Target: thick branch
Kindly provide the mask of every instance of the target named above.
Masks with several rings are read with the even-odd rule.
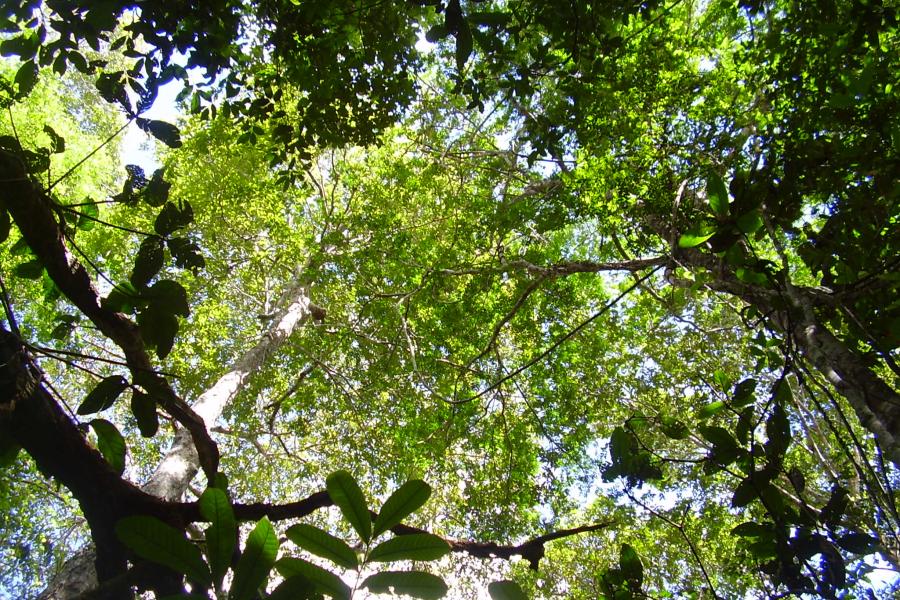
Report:
[[[6,182],[0,194],[0,198],[31,249],[44,266],[48,274],[63,294],[108,337],[122,349],[129,369],[134,376],[150,377],[160,405],[189,431],[203,467],[210,480],[214,479],[218,464],[218,450],[206,429],[203,421],[172,389],[167,380],[155,371],[147,353],[137,325],[124,315],[105,308],[101,305],[99,296],[85,268],[67,249],[64,233],[53,213],[53,201],[31,182],[20,159],[8,151],[0,150],[0,178]]]

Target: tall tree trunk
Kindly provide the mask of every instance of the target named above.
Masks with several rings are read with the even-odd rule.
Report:
[[[280,347],[296,329],[310,319],[323,320],[326,312],[311,302],[304,272],[298,272],[277,303],[278,310],[269,329],[258,343],[239,358],[234,365],[197,399],[192,408],[204,421],[208,429],[212,426],[226,407],[244,387],[251,376],[264,366],[268,357]],[[168,451],[142,489],[165,500],[179,500],[199,469],[199,459],[190,433],[181,427],[176,433]],[[98,584],[94,564],[94,548],[90,545],[67,560],[59,574],[51,581],[39,597],[42,600],[68,600],[96,588]]]

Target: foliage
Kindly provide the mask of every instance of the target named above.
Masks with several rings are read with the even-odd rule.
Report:
[[[403,3],[220,0],[215,2],[9,2],[2,10],[0,102],[8,117],[0,136],[0,270],[5,321],[0,336],[0,445],[4,546],[15,567],[0,589],[22,595],[47,582],[49,570],[91,533],[100,596],[118,598],[149,589],[158,596],[252,598],[395,593],[429,598],[486,588],[491,597],[852,597],[889,591],[870,574],[900,565],[900,515],[895,504],[900,447],[898,253],[898,10],[887,2],[675,1],[671,2],[415,1]],[[118,165],[115,137],[127,123],[162,143],[158,170]],[[177,86],[185,119],[177,124],[147,116],[163,86]],[[381,563],[438,561],[428,571],[383,569]],[[472,559],[523,559],[480,566]],[[377,516],[366,498],[384,498]],[[305,554],[283,552],[287,539]]]

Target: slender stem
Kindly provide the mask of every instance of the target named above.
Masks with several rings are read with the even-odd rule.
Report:
[[[663,514],[646,505],[646,504],[632,495],[630,491],[626,490],[625,493],[631,500],[645,509],[653,516],[660,519],[676,529],[688,545],[692,554],[700,569],[709,587],[714,599],[718,600],[721,598],[718,594],[713,584],[701,558],[698,550],[686,532],[683,524],[677,523]]]
[[[20,339],[22,338],[15,315],[12,309],[12,305],[2,274],[0,274],[0,292],[2,292],[2,300],[4,309],[12,332]]]
[[[544,359],[555,351],[564,343],[576,335],[614,306],[627,295],[650,277],[661,268],[661,264],[654,268],[588,318],[554,342],[538,355],[524,364],[500,378],[484,390],[474,395],[460,400],[444,399],[447,404],[464,404],[475,400],[498,388],[502,384],[523,372]]]
[[[98,146],[90,152],[61,176],[48,186],[46,192],[48,193],[59,183],[80,167],[85,162],[114,139],[116,137],[133,121],[133,117],[127,120],[124,124],[108,137]]]

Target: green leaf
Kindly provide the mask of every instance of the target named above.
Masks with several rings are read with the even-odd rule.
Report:
[[[286,579],[280,584],[267,596],[267,600],[304,600],[318,598],[322,596],[317,594],[315,585],[306,577],[298,574]]]
[[[471,31],[467,23],[463,19],[456,36],[456,46],[455,55],[457,70],[462,72],[473,50],[473,39]]]
[[[422,480],[412,480],[405,483],[388,498],[376,518],[373,527],[373,537],[376,537],[398,524],[405,518],[425,504],[431,494],[431,487]]]
[[[91,204],[89,198],[86,204],[84,204],[78,208],[78,218],[76,224],[77,228],[82,231],[90,231],[96,227],[99,216],[99,210],[96,204],[92,203]]]
[[[371,517],[362,491],[354,478],[347,471],[341,470],[328,476],[326,480],[326,488],[332,500],[340,509],[344,517],[358,533],[362,541],[367,542],[371,539],[372,529]]]
[[[449,590],[442,578],[431,574],[419,571],[402,572],[398,571],[385,571],[368,577],[363,581],[362,586],[367,588],[374,593],[385,593],[404,594],[424,600],[432,600],[442,598]]]
[[[715,401],[699,409],[697,413],[697,418],[702,419],[707,419],[723,411],[727,407],[723,401]]]
[[[744,234],[749,235],[754,233],[764,226],[763,220],[760,212],[758,209],[754,209],[739,216],[736,221],[736,225],[739,231]]]
[[[198,503],[201,515],[212,524],[204,531],[207,545],[207,556],[214,582],[220,585],[230,565],[237,538],[237,526],[231,505],[224,491],[215,487],[208,487],[201,496]]]
[[[723,179],[717,172],[710,170],[707,175],[706,184],[706,190],[708,201],[713,213],[718,216],[728,216],[728,193],[727,188]]]
[[[179,328],[177,317],[166,308],[162,308],[158,305],[154,304],[140,311],[138,315],[138,323],[143,340],[148,346],[155,348],[158,358],[162,360],[168,355],[172,348]]]
[[[102,307],[113,312],[120,312],[128,314],[133,313],[137,307],[143,304],[140,295],[134,286],[129,282],[123,282],[116,285],[106,298],[101,301]]]
[[[51,126],[44,124],[43,131],[51,138],[51,153],[63,153],[65,150],[65,141],[63,137],[56,133],[56,131]]]
[[[635,582],[637,586],[640,586],[643,580],[643,566],[637,553],[633,547],[628,544],[622,544],[620,550],[620,560],[619,558],[620,569],[625,579],[630,580]]]
[[[44,268],[43,263],[38,259],[34,259],[18,265],[13,270],[13,274],[24,279],[36,280],[42,276]]]
[[[380,544],[371,550],[368,556],[368,561],[381,562],[389,562],[403,560],[411,560],[426,561],[439,559],[449,553],[451,549],[449,544],[438,536],[428,533],[421,534],[399,535]]]
[[[699,225],[690,229],[681,235],[678,243],[680,248],[692,248],[701,244],[714,236],[717,232],[716,227],[709,225]]]
[[[18,93],[20,97],[27,96],[33,90],[38,78],[38,67],[34,60],[28,60],[21,65],[16,74],[15,81],[18,87]]]
[[[124,438],[115,426],[108,421],[101,419],[95,419],[90,422],[90,426],[94,429],[98,440],[98,449],[117,474],[121,474],[124,470],[125,466],[126,446]]]
[[[287,578],[298,575],[302,575],[314,583],[319,590],[338,600],[349,600],[352,590],[336,575],[318,566],[299,558],[287,557],[277,561],[275,565],[276,570],[283,576]]]
[[[521,588],[515,581],[507,580],[491,582],[488,586],[488,592],[492,600],[527,600],[527,596]]]
[[[135,389],[136,390],[132,390],[131,405],[131,411],[137,421],[138,427],[143,437],[149,438],[154,436],[158,430],[159,423],[156,408],[156,402],[147,394]]]
[[[246,544],[235,569],[229,597],[232,600],[248,600],[256,596],[258,588],[266,581],[270,571],[274,565],[279,546],[278,537],[267,517],[263,517],[257,524],[248,536]]]
[[[157,275],[163,265],[164,255],[164,243],[162,239],[155,236],[144,238],[141,244],[136,257],[134,267],[129,280],[136,288],[140,288],[148,284],[151,279]]]
[[[298,546],[311,553],[329,560],[346,569],[355,569],[359,564],[356,553],[342,540],[316,527],[305,524],[298,524],[289,528],[286,533],[288,538]]]
[[[155,517],[139,515],[126,517],[118,521],[115,527],[116,536],[128,547],[141,557],[163,565],[207,586],[211,584],[211,575],[198,547],[187,540],[182,533]]]
[[[772,531],[770,527],[754,522],[745,522],[733,528],[731,534],[741,537],[772,537]]]
[[[97,384],[85,399],[76,411],[78,415],[86,415],[95,413],[109,408],[126,388],[128,384],[124,378],[118,375],[107,377]]]

